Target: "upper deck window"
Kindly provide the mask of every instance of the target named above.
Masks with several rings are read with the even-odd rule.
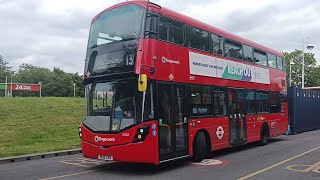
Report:
[[[253,57],[253,48],[249,46],[245,45],[243,45],[244,60],[245,61],[250,62],[254,62]]]
[[[275,55],[268,53],[268,66],[272,68],[277,68],[277,60]]]
[[[90,35],[88,45],[88,49],[93,48],[98,46],[104,44],[120,41],[132,40],[133,39],[138,38],[141,27],[144,10],[142,7],[135,5],[131,4],[125,6],[119,7],[105,12],[99,15],[99,17],[92,23],[90,31]]]
[[[209,33],[206,31],[201,30],[190,26],[187,26],[186,29],[186,46],[205,51],[209,51]]]
[[[277,68],[280,70],[284,70],[283,59],[284,58],[278,57],[277,58]]]
[[[240,43],[226,39],[225,42],[225,56],[233,58],[242,60],[242,45]]]
[[[215,34],[211,34],[212,46],[212,53],[213,53],[217,54],[222,55],[223,49],[223,40],[221,36]]]
[[[177,44],[183,44],[183,28],[182,23],[172,20],[169,19],[164,17],[160,17],[159,30],[159,39],[169,42]]]
[[[254,55],[255,63],[260,65],[267,66],[267,56],[266,52],[265,52],[255,49],[254,51]]]

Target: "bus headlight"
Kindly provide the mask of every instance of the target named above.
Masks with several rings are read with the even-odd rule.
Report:
[[[149,133],[150,126],[148,125],[141,127],[137,129],[137,131],[135,135],[135,137],[133,141],[134,142],[140,142],[144,141],[146,137]]]
[[[82,137],[81,126],[79,126],[78,128],[79,134],[79,136],[82,140]]]

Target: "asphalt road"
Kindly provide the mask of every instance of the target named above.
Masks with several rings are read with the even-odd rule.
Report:
[[[85,159],[80,154],[76,155],[65,156],[36,160],[12,163],[0,165],[0,179],[62,179],[140,179],[181,179],[185,180],[190,179],[220,179],[226,180],[231,179],[284,179],[297,180],[320,179],[320,130],[289,136],[282,136],[274,139],[266,146],[260,146],[252,144],[239,148],[224,150],[213,153],[212,158],[204,162],[210,165],[202,165],[194,164],[188,159],[156,166],[111,162],[105,162]]]

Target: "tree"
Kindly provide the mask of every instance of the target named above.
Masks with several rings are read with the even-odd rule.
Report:
[[[35,66],[28,64],[22,64],[19,68],[17,72],[14,77],[14,82],[17,83],[23,83],[38,84],[41,82],[42,84],[46,84],[50,82],[51,76],[51,70],[46,68],[43,68]],[[35,93],[25,92],[14,92],[14,95],[17,96],[35,96]],[[48,96],[46,89],[42,88],[42,95],[44,96]]]
[[[70,75],[72,79],[73,83],[75,83],[76,91],[76,96],[83,97],[84,97],[84,88],[82,76],[81,76],[77,73],[73,74],[70,74]]]
[[[58,68],[55,68],[51,71],[50,69],[44,68],[39,67],[28,64],[22,64],[19,69],[15,76],[15,82],[23,83],[27,83],[38,84],[40,81],[42,85],[42,96],[68,97],[73,97],[73,82],[76,86],[76,96],[84,97],[84,88],[82,84],[82,77],[77,74],[67,73],[62,70]],[[21,96],[34,96],[34,94],[30,93],[21,92],[17,93],[16,91],[16,95]]]
[[[8,62],[4,61],[2,56],[0,54],[0,83],[5,81],[6,76],[10,77],[11,75],[13,78],[13,83],[22,83],[39,84],[41,81],[42,89],[42,96],[48,96],[69,97],[73,97],[74,87],[75,83],[76,95],[78,97],[84,97],[84,87],[82,81],[82,77],[77,73],[67,73],[57,67],[52,70],[29,64],[22,64],[19,68],[17,72],[14,72],[11,67],[8,66]],[[13,92],[15,96],[34,96],[38,93],[24,92]]]
[[[288,82],[288,86],[289,86],[290,68],[290,62],[294,62],[294,65],[291,65],[292,71],[291,73],[292,77],[292,86],[299,87],[301,87],[302,81],[302,51],[300,50],[296,50],[290,53],[286,52],[285,53],[286,65],[286,69]],[[317,70],[317,68],[315,56],[313,53],[304,53],[305,59],[305,87],[315,86],[320,85],[317,78],[319,70]]]
[[[306,84],[306,87],[311,87],[320,86],[320,66],[317,66],[311,69],[313,70],[310,71],[310,75],[309,76],[310,80],[307,82],[311,82],[310,84]]]
[[[14,70],[13,72],[12,67],[8,66],[8,62],[5,61],[1,55],[0,56],[0,83],[6,82],[5,81],[7,76],[8,78],[13,75],[14,75]]]
[[[51,73],[50,69],[44,68],[39,67],[28,64],[22,64],[18,70],[15,76],[15,81],[18,82],[23,83],[27,83],[38,84],[39,82],[46,83],[50,80]]]
[[[51,78],[49,82],[43,86],[46,90],[47,94],[51,96],[62,97],[69,96],[67,97],[73,96],[73,82],[71,76],[66,73],[62,70],[58,68],[54,68],[52,72],[52,74]]]

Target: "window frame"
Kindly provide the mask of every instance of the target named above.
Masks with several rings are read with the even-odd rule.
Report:
[[[156,39],[161,41],[164,42],[184,47],[190,48],[190,49],[204,52],[208,52],[213,55],[217,55],[222,56],[233,59],[234,60],[244,61],[244,62],[271,68],[276,69],[281,71],[285,71],[285,61],[284,57],[279,56],[268,51],[263,50],[239,41],[234,38],[229,38],[216,32],[211,31],[200,28],[189,24],[178,20],[174,18],[168,17],[164,15],[159,14],[157,19],[157,23],[158,33]],[[172,21],[181,25],[182,35],[182,43],[180,44],[161,39],[159,38],[160,34],[160,22],[161,18],[168,19],[166,20]],[[204,50],[189,46],[187,46],[187,32],[188,28],[191,28],[208,33],[208,37],[207,41],[208,45]],[[241,59],[226,56],[225,49],[226,51],[226,41],[229,41],[233,43],[239,44],[241,48]],[[222,49],[222,54],[220,54],[213,52],[213,46],[212,35],[219,36],[221,39]],[[255,59],[255,52],[266,56],[266,65],[261,64],[257,64],[257,62]],[[244,54],[244,48],[245,46],[251,48],[252,52],[251,57],[253,58],[252,61],[247,61]],[[276,68],[272,67],[269,66],[269,54],[272,55],[276,56]],[[278,58],[282,58],[282,69],[278,69]],[[170,26],[165,26],[168,27],[168,31],[170,32]],[[167,40],[169,36],[168,32],[167,31]],[[176,27],[178,26],[170,25]]]
[[[259,65],[265,67],[269,67],[268,64],[268,55],[267,54],[268,52],[255,48],[253,48],[253,53],[254,63],[255,65]],[[257,62],[256,62],[254,54],[255,54],[255,51],[259,51],[257,52],[261,54],[260,52],[265,53],[266,59],[266,65],[261,64],[257,64]]]
[[[268,113],[273,114],[277,114],[281,113],[281,100],[280,93],[281,92],[277,91],[271,90],[273,91],[269,91],[269,105],[270,112]],[[270,103],[271,98],[270,97],[271,97],[271,93],[277,93],[279,95],[278,99],[279,97],[279,101],[277,102],[279,107],[278,108],[278,112],[271,112],[271,101]]]
[[[243,58],[243,61],[249,63],[255,64],[254,53],[254,48],[252,46],[245,44],[242,43]],[[244,46],[246,46],[250,48],[251,48],[252,52],[251,50],[251,55],[252,61],[249,61],[245,60],[244,50]]]
[[[158,31],[157,40],[168,43],[180,46],[184,46],[185,42],[185,28],[184,30],[185,23],[182,22],[172,18],[166,17],[168,16],[159,15],[158,22]],[[172,42],[165,40],[159,38],[160,34],[160,26],[161,18],[164,18],[177,23],[181,24],[182,36],[182,43],[180,44]],[[169,36],[170,29],[167,25],[166,27],[168,27],[167,36],[167,40]],[[173,26],[172,24],[171,26]],[[176,27],[175,25],[174,27]]]
[[[277,69],[281,71],[285,71],[284,58],[285,57],[281,57],[277,55],[276,54],[277,65],[276,69]],[[281,58],[282,62],[282,69],[279,69],[278,66],[278,58]]]
[[[187,100],[188,106],[188,117],[193,118],[199,118],[212,117],[214,116],[213,109],[213,87],[210,85],[194,84],[189,84],[188,88],[187,92],[188,91],[187,95],[188,97],[188,102]],[[211,114],[201,115],[193,115],[191,108],[192,108],[192,98],[190,96],[192,91],[191,90],[191,86],[195,86],[210,87],[211,99]]]
[[[242,43],[232,39],[228,38],[224,38],[223,45],[223,56],[226,57],[231,58],[235,60],[237,60],[244,61],[243,56],[243,45]],[[226,41],[230,41],[230,42],[239,44],[241,47],[241,59],[240,59],[233,57],[226,56],[225,49],[226,51],[226,43],[227,45]],[[230,44],[229,42],[228,44]]]
[[[212,89],[212,104],[213,102],[212,109],[212,113],[214,117],[224,117],[229,116],[228,113],[228,100],[227,91],[227,87],[213,86]],[[225,114],[221,115],[216,115],[218,114],[214,113],[214,107],[215,109],[214,102],[214,93],[217,92],[223,92],[225,96],[224,99],[225,105],[224,103],[226,110]],[[221,91],[216,91],[216,89],[221,89]]]
[[[197,27],[184,23],[184,32],[185,36],[184,43],[183,42],[184,47],[185,47],[196,50],[204,52],[207,52],[212,53],[211,50],[211,32],[207,31]],[[191,28],[198,29],[196,30],[204,31],[208,33],[208,39],[207,37],[208,43],[208,50],[204,50],[195,48],[191,46],[188,46],[187,43],[187,31],[188,27]]]
[[[254,103],[254,108],[255,112],[253,113],[248,113],[247,108],[246,111],[246,115],[254,115],[258,113],[257,111],[257,107],[256,103],[257,105],[256,98],[256,91],[258,90],[254,89],[246,89],[246,97],[249,91],[250,92],[254,92],[254,101],[253,99]],[[246,101],[246,106],[247,104],[247,99]]]
[[[225,40],[224,36],[220,35],[215,33],[209,32],[209,39],[210,51],[208,51],[212,54],[217,55],[224,56],[224,46]],[[213,46],[212,35],[220,36],[221,40],[222,47],[221,50],[222,51],[221,54],[220,54],[213,52]]]
[[[256,106],[256,114],[270,114],[270,91],[268,90],[258,90],[258,89],[254,92],[256,92],[255,96]],[[267,92],[268,94],[268,98],[267,102],[268,102],[269,111],[267,112],[260,112],[258,111],[259,107],[257,106],[259,106],[258,101],[256,97],[257,97],[257,92]]]
[[[267,63],[268,67],[273,69],[277,69],[278,66],[277,57],[275,54],[267,52]],[[274,56],[276,61],[274,62],[276,63],[275,67],[271,67],[269,64],[269,56]]]
[[[146,10],[146,15],[144,19],[145,22],[144,22],[142,26],[143,26],[144,31],[141,32],[141,38],[145,38],[156,39],[158,40],[159,34],[159,29],[160,19],[161,15],[157,12],[149,10]],[[152,26],[153,24],[154,26],[154,27]],[[155,28],[155,30],[152,29]]]

